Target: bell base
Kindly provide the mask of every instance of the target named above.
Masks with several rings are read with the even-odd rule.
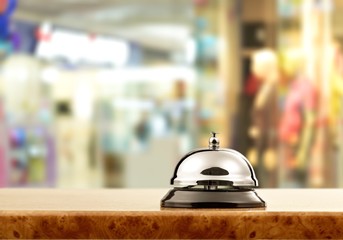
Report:
[[[245,189],[223,190],[202,190],[180,189],[172,189],[161,199],[161,207],[166,208],[263,208],[266,206],[265,202],[261,199],[253,189]]]

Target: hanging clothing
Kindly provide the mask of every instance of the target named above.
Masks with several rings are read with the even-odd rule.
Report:
[[[316,107],[317,97],[316,88],[309,79],[300,77],[293,81],[290,88],[289,92],[286,98],[284,109],[281,119],[279,127],[279,134],[280,140],[285,142],[290,143],[294,142],[294,139],[299,139],[300,137],[303,125],[303,117],[304,111],[315,111]]]
[[[261,85],[261,80],[254,75],[252,74],[247,78],[246,83],[244,87],[244,94],[247,96],[252,96],[254,97],[258,92]]]
[[[277,172],[267,169],[267,164],[266,160],[276,161],[276,159],[267,159],[269,156],[274,155],[274,158],[277,157],[275,153],[277,149],[277,137],[276,133],[278,121],[278,112],[277,89],[277,85],[273,82],[265,82],[260,88],[258,93],[255,98],[254,103],[252,110],[252,125],[255,130],[256,128],[257,134],[254,140],[254,145],[256,149],[257,155],[257,167],[256,172],[257,176],[260,181],[260,185],[264,187],[277,187],[277,178],[276,180]],[[274,154],[269,154],[272,152]]]
[[[283,187],[306,187],[307,171],[305,168],[307,165],[308,157],[313,136],[313,114],[315,113],[317,104],[317,91],[313,83],[305,77],[300,76],[292,81],[290,88],[285,100],[283,113],[280,121],[278,134],[280,141],[281,164],[280,173],[280,179]]]

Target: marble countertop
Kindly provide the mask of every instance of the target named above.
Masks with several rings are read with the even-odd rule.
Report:
[[[266,209],[160,209],[160,199],[167,193],[168,189],[110,189],[88,190],[36,189],[0,189],[0,238],[134,238],[210,238],[214,239],[223,238],[290,238],[295,239],[308,238],[312,239],[335,238],[343,238],[343,189],[256,189],[257,194],[267,203]]]

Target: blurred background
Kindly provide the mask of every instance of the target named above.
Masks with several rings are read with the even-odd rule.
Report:
[[[69,188],[130,187],[168,187],[174,168],[180,157],[195,148],[207,147],[211,130],[220,133],[221,146],[236,149],[246,155],[253,165],[262,187],[343,187],[343,27],[343,1],[339,0],[101,0],[0,0],[0,187],[46,187]]]

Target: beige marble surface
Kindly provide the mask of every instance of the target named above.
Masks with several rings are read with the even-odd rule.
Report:
[[[66,190],[44,189],[0,189],[0,238],[116,238],[122,239],[129,238],[143,238],[147,239],[156,238],[164,239],[173,238],[195,238],[228,239],[232,238],[245,239],[253,238],[262,239],[280,238],[285,239],[317,239],[330,238],[343,239],[343,189],[258,189],[258,193],[267,203],[267,209],[160,209],[160,200],[169,189],[124,189],[102,190]]]
[[[160,199],[166,194],[169,189],[108,189],[84,190],[44,189],[0,189],[0,211],[4,210],[8,211],[23,210],[73,211],[160,211]],[[255,189],[258,194],[267,204],[265,211],[270,212],[343,212],[343,189]]]

